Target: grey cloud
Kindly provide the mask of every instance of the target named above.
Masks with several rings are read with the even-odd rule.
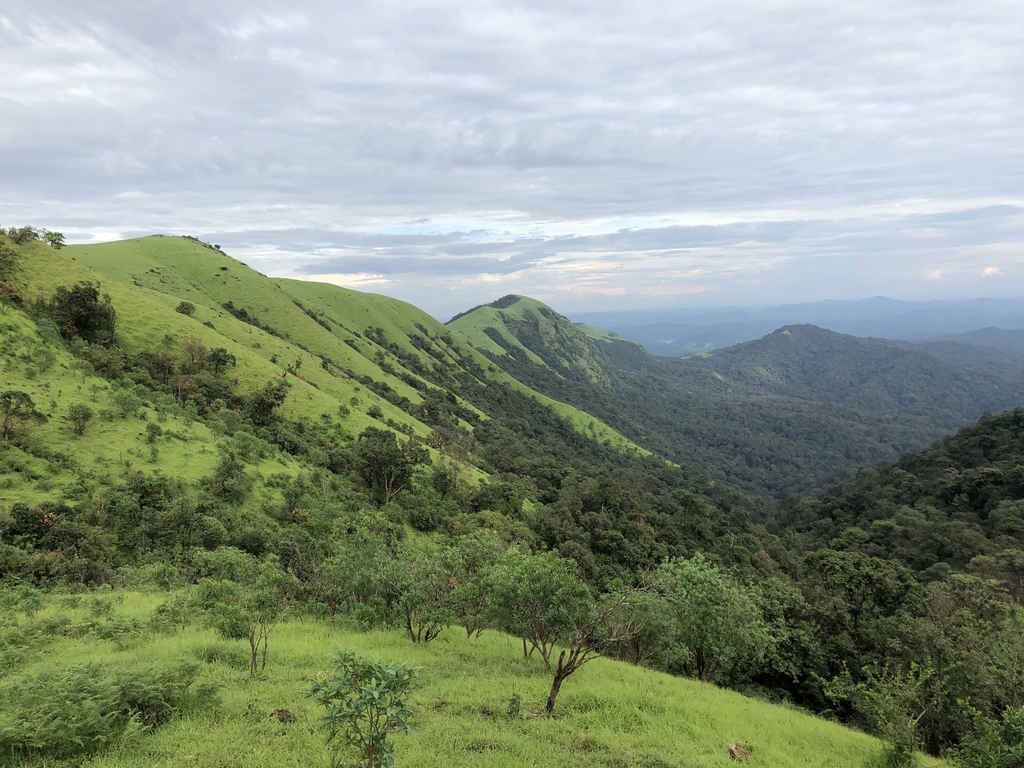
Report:
[[[876,294],[955,289],[915,277],[954,261],[963,270],[957,290],[989,290],[963,276],[995,265],[1003,270],[1001,289],[1024,293],[1018,270],[1024,238],[1024,6],[1010,2],[928,2],[839,4],[538,2],[382,3],[181,2],[173,4],[9,0],[0,11],[0,168],[0,213],[6,221],[67,229],[74,240],[96,233],[199,232],[289,274],[370,273],[389,275],[386,289],[421,304],[461,301],[489,283],[446,286],[400,276],[515,275],[517,289],[555,291],[561,278],[567,301],[586,301],[576,286],[612,283],[633,293],[606,301],[650,302],[649,286],[703,270],[705,296],[756,293],[742,281],[755,279],[778,300],[826,298],[840,287]],[[707,218],[705,226],[645,224],[610,231],[601,219]],[[394,234],[418,219],[434,223],[425,234]],[[863,280],[861,264],[871,264],[876,284]],[[616,281],[598,272],[615,267]]]

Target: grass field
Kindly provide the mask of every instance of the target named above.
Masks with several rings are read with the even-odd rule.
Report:
[[[327,669],[331,649],[344,646],[389,662],[402,661],[423,667],[415,699],[417,733],[395,737],[399,766],[438,768],[450,766],[670,767],[732,765],[727,745],[736,742],[752,745],[751,766],[864,766],[881,748],[876,740],[836,724],[706,685],[599,658],[565,683],[553,719],[540,715],[551,678],[540,659],[523,659],[518,641],[491,631],[471,641],[460,628],[448,629],[430,645],[413,645],[400,631],[358,633],[311,621],[293,621],[280,624],[272,634],[268,669],[253,681],[245,669],[248,649],[244,641],[227,642],[210,631],[190,627],[172,634],[145,633],[115,642],[92,637],[60,637],[0,682],[0,698],[24,674],[53,670],[55,666],[95,663],[121,668],[170,666],[180,658],[219,658],[204,665],[202,676],[222,684],[218,707],[171,722],[127,744],[116,744],[86,761],[45,764],[129,768],[144,766],[327,766],[330,761],[317,723],[321,713],[301,694],[311,676]],[[145,621],[164,598],[161,592],[113,592],[102,598],[113,603],[113,615]],[[67,614],[77,626],[90,621],[88,596],[74,609],[55,595],[41,615]],[[513,693],[522,697],[520,717],[510,718],[506,712]],[[295,715],[295,723],[282,724],[272,714],[282,708]]]

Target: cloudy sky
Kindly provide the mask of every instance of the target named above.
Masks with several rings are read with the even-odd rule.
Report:
[[[1024,3],[1012,2],[617,2],[544,0],[540,2],[145,2],[4,0],[0,16],[0,224],[28,223],[64,231],[73,243],[158,233],[197,234],[267,274],[323,280],[404,298],[441,317],[512,292],[534,295],[565,311],[676,305],[759,304],[881,295],[903,298],[1024,296]]]

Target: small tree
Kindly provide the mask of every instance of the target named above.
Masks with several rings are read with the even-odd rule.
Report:
[[[229,580],[217,581],[205,578],[200,583],[196,603],[208,612],[213,624],[224,637],[231,639],[246,639],[250,647],[250,674],[255,675],[266,668],[270,635],[298,586],[298,580],[291,574],[281,570],[276,555],[271,555],[259,566],[259,574],[254,583],[246,587]]]
[[[488,581],[488,606],[495,628],[522,639],[524,657],[538,651],[547,666],[551,668],[554,645],[570,636],[574,630],[585,626],[594,617],[594,604],[591,592],[581,577],[576,562],[548,553],[538,555],[524,554],[512,548],[504,557],[502,562],[494,568]]]
[[[393,586],[398,597],[398,606],[403,618],[408,636],[415,643],[428,643],[437,637],[444,628],[453,621],[452,594],[457,583],[454,577],[454,563],[444,555],[447,551],[440,554],[404,545],[399,548],[392,566],[394,575]]]
[[[881,668],[863,667],[863,681],[855,683],[848,669],[839,677],[829,682],[825,688],[826,695],[834,701],[846,700],[852,703],[859,716],[885,740],[886,744],[882,757],[884,768],[907,768],[916,764],[915,751],[922,746],[917,725],[932,705],[928,683],[935,673],[931,666],[922,667],[913,662],[906,670],[893,663],[888,662]]]
[[[75,436],[82,436],[88,424],[92,419],[94,415],[93,411],[87,406],[83,404],[76,403],[71,405],[68,410],[68,418],[72,425]]]
[[[224,348],[215,348],[209,351],[207,362],[212,369],[214,374],[219,376],[227,366],[236,366],[236,357],[231,354]]]
[[[34,402],[28,394],[22,391],[8,390],[0,395],[0,433],[5,440],[9,440],[19,426],[28,422],[40,423],[46,420],[46,416],[36,410]]]
[[[645,588],[636,588],[617,597],[609,598],[603,608],[585,623],[573,630],[567,639],[567,648],[560,651],[545,708],[547,715],[552,713],[561,687],[565,680],[589,662],[603,654],[604,649],[622,644],[638,633],[640,629],[631,616],[624,615],[623,609],[633,600],[645,592]]]
[[[65,243],[65,237],[63,233],[44,229],[40,231],[41,238],[53,248],[58,250],[64,247]]]
[[[192,317],[196,310],[196,307],[193,303],[182,300],[175,309],[175,311],[188,317]]]
[[[333,655],[334,675],[329,678],[315,679],[305,694],[324,706],[329,712],[320,722],[328,729],[326,744],[333,747],[332,768],[389,768],[395,764],[394,747],[387,740],[392,732],[410,732],[414,730],[410,722],[414,713],[408,703],[411,690],[416,680],[419,669],[406,664],[386,664],[374,659],[358,656],[353,650],[339,650]],[[359,756],[358,763],[342,763],[342,752],[355,750]]]
[[[713,681],[718,675],[728,672],[741,661],[762,656],[771,640],[757,607],[750,595],[713,564],[697,553],[692,559],[678,558],[664,563],[659,570],[667,613],[672,619],[671,640],[667,651],[670,669],[686,672],[705,682]]]

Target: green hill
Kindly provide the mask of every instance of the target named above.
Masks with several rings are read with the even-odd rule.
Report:
[[[810,326],[789,326],[752,342],[680,360],[649,356],[636,344],[583,331],[550,309],[527,299],[508,297],[455,318],[449,325],[495,363],[529,386],[588,412],[638,444],[673,461],[695,465],[712,476],[755,492],[780,496],[822,488],[847,476],[857,467],[895,459],[903,451],[916,449],[989,411],[1005,410],[1024,402],[1024,358],[955,344],[921,345],[852,337]]]
[[[727,355],[680,361],[653,361],[636,345],[572,324],[536,302],[512,296],[443,326],[405,303],[321,284],[269,279],[194,239],[162,237],[54,250],[21,231],[0,233],[0,695],[0,761],[27,766],[89,758],[98,765],[306,762],[324,758],[299,691],[336,642],[425,665],[420,734],[402,742],[416,762],[487,764],[715,765],[730,760],[722,746],[749,739],[755,765],[861,765],[877,744],[796,711],[818,712],[939,755],[955,746],[998,741],[1002,718],[1014,722],[1022,636],[1010,563],[1018,552],[1012,504],[1020,500],[1014,454],[974,471],[917,476],[925,490],[876,525],[868,506],[849,530],[833,528],[827,498],[782,509],[717,480],[736,478],[759,490],[815,479],[852,464],[875,437],[917,439],[937,411],[962,419],[973,391],[993,398],[1013,395],[993,353],[946,345],[928,351],[851,344],[843,337],[797,326]],[[536,717],[560,644],[640,665],[597,661],[567,679],[553,717]],[[906,530],[915,558],[875,544],[873,537]],[[948,510],[928,499],[949,479]],[[519,719],[503,719],[514,694],[523,697]],[[454,327],[495,348],[475,350]],[[936,405],[907,398],[932,387]],[[207,682],[222,682],[220,705]]]

